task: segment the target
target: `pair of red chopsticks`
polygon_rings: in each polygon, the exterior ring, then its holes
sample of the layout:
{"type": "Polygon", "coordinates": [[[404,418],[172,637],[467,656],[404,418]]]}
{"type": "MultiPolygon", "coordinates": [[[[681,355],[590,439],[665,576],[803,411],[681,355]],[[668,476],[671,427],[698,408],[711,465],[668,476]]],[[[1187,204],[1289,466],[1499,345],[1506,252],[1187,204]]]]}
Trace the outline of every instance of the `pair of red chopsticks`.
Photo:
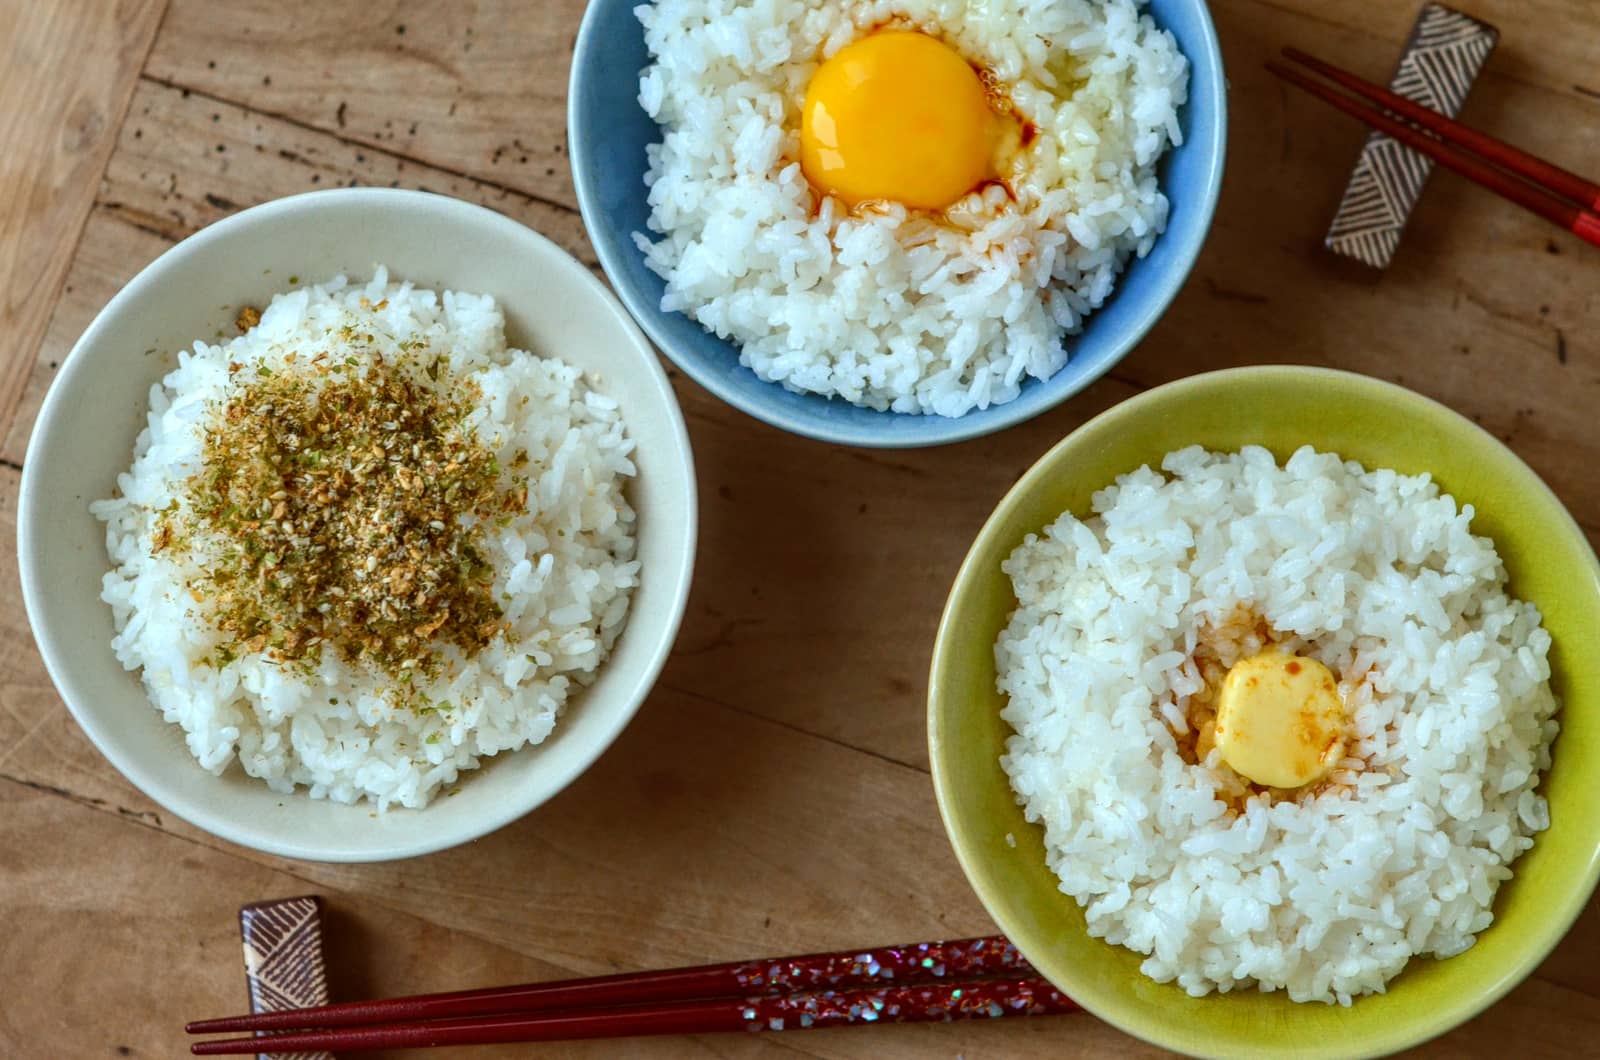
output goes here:
{"type": "Polygon", "coordinates": [[[1300,70],[1270,60],[1266,69],[1456,172],[1594,244],[1600,243],[1600,185],[1477,131],[1293,48],[1284,48],[1284,56],[1378,106],[1369,106],[1314,79],[1300,70]]]}
{"type": "Polygon", "coordinates": [[[187,1025],[188,1033],[267,1032],[266,1036],[197,1042],[190,1049],[196,1055],[347,1051],[674,1034],[808,1029],[876,1023],[930,1022],[1066,1013],[1078,1007],[1047,983],[1003,936],[990,937],[879,948],[370,1001],[198,1021],[187,1025]]]}

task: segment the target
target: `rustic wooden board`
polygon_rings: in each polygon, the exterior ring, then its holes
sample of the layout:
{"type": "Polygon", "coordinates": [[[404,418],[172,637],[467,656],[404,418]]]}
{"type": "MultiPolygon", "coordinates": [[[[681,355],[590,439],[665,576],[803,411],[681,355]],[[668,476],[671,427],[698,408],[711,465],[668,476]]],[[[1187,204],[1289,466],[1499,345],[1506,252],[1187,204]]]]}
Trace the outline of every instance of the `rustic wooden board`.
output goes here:
{"type": "Polygon", "coordinates": [[[0,271],[0,335],[6,336],[5,356],[0,359],[0,415],[8,415],[15,403],[51,312],[130,93],[161,18],[165,0],[88,0],[69,4],[0,4],[0,271]]]}
{"type": "MultiPolygon", "coordinates": [[[[1394,267],[1380,279],[1345,267],[1317,250],[1362,130],[1269,80],[1259,62],[1291,42],[1374,77],[1386,76],[1414,10],[1377,0],[1228,0],[1215,5],[1233,86],[1230,167],[1215,230],[1191,282],[1153,335],[1107,379],[1065,406],[1005,435],[928,452],[847,451],[795,439],[731,411],[679,378],[703,487],[701,562],[683,633],[658,689],[618,746],[547,809],[461,850],[388,866],[314,866],[241,851],[169,817],[106,765],[61,707],[27,634],[13,555],[0,558],[0,917],[22,929],[0,934],[0,1055],[174,1055],[182,1020],[243,1004],[234,910],[245,901],[314,890],[330,902],[334,991],[341,997],[451,987],[990,930],[945,843],[926,776],[923,683],[933,628],[954,568],[997,497],[1049,444],[1092,414],[1149,386],[1206,368],[1276,361],[1329,364],[1401,381],[1478,419],[1536,466],[1595,536],[1600,536],[1599,437],[1588,417],[1600,389],[1600,308],[1593,251],[1450,176],[1435,177],[1394,267]],[[148,902],[160,911],[153,933],[129,926],[148,902]]],[[[159,4],[127,5],[111,55],[107,26],[58,19],[47,25],[58,72],[126,108],[32,220],[55,277],[0,271],[2,303],[37,315],[0,361],[0,393],[18,396],[0,429],[0,463],[20,463],[38,403],[75,337],[119,286],[173,242],[239,208],[298,191],[353,184],[427,188],[493,207],[546,233],[594,267],[573,202],[564,146],[564,86],[581,0],[440,6],[407,0],[382,7],[174,0],[144,60],[159,4]]],[[[1600,171],[1600,104],[1586,0],[1482,0],[1473,8],[1508,31],[1466,119],[1583,171],[1600,171]]],[[[556,1048],[550,1056],[1147,1056],[1155,1051],[1085,1017],[1022,1025],[887,1029],[765,1039],[712,1038],[556,1048]]],[[[1600,1029],[1600,904],[1593,904],[1536,976],[1479,1019],[1418,1055],[1586,1055],[1600,1029]]],[[[0,538],[14,535],[17,471],[0,466],[0,538]]],[[[13,141],[44,144],[59,131],[50,111],[13,141]]],[[[0,236],[7,194],[37,186],[0,167],[0,236]]]]}
{"type": "Polygon", "coordinates": [[[499,0],[470,4],[438,4],[415,0],[386,4],[380,11],[333,4],[307,9],[301,17],[285,18],[282,7],[269,2],[230,3],[228,17],[217,17],[207,0],[196,0],[176,11],[146,70],[152,76],[334,134],[576,209],[565,149],[565,99],[571,52],[585,0],[550,0],[535,4],[499,0]]]}

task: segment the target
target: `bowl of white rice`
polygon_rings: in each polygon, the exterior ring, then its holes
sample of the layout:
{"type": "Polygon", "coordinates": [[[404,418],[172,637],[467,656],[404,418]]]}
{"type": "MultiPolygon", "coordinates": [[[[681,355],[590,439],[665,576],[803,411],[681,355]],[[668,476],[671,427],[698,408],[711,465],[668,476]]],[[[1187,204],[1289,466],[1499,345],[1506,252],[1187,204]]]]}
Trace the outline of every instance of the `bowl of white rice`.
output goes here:
{"type": "MultiPolygon", "coordinates": [[[[1539,477],[1490,434],[1446,408],[1392,384],[1320,368],[1264,367],[1212,373],[1158,388],[1096,418],[1053,448],[1010,491],[980,534],[957,577],[936,642],[930,679],[930,754],[937,797],[958,858],[991,916],[1038,968],[1090,1012],[1158,1045],[1206,1057],[1384,1055],[1441,1034],[1488,1006],[1535,969],[1587,904],[1600,872],[1600,673],[1585,658],[1600,628],[1600,565],[1582,531],[1539,477]],[[1317,673],[1337,719],[1324,757],[1291,780],[1259,772],[1291,758],[1255,714],[1245,724],[1243,684],[1280,665],[1284,674],[1317,673]]],[[[1317,719],[1302,713],[1289,731],[1301,733],[1317,719]]]]}
{"type": "MultiPolygon", "coordinates": [[[[698,383],[729,404],[782,429],[834,443],[875,447],[921,447],[976,437],[1030,419],[1092,383],[1138,343],[1181,288],[1207,234],[1220,188],[1227,134],[1221,49],[1202,0],[1021,0],[959,6],[927,0],[857,4],[829,0],[593,0],[574,48],[567,129],[576,191],[591,239],[613,288],[660,349],[698,383]],[[898,147],[883,148],[869,162],[892,169],[865,201],[817,182],[805,125],[832,65],[851,56],[874,63],[873,44],[912,36],[977,71],[993,103],[1023,124],[1019,144],[986,179],[942,211],[900,201],[896,189],[923,166],[897,165],[898,147]]],[[[935,83],[884,58],[887,105],[912,109],[935,83]]],[[[956,108],[938,103],[927,117],[936,122],[956,108]]]]}
{"type": "Polygon", "coordinates": [[[648,693],[673,643],[688,593],[696,542],[696,487],[684,420],[656,354],[615,299],[583,266],[542,236],[488,209],[427,193],[353,188],[295,196],[241,212],[189,238],[149,265],[102,310],[63,363],[40,412],[23,466],[18,545],[23,593],[40,652],[66,705],[108,761],[165,809],[227,840],[283,856],[332,861],[388,860],[431,852],[474,839],[527,813],[566,787],[618,737],[648,693]]]}

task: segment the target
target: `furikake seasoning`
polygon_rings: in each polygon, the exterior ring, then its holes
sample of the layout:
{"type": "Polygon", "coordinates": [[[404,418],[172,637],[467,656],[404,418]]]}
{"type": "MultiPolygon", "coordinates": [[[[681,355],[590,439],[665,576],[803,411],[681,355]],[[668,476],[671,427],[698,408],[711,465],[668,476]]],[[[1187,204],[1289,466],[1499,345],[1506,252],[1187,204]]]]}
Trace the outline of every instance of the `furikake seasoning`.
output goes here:
{"type": "Polygon", "coordinates": [[[349,664],[376,666],[402,685],[438,673],[443,644],[472,656],[502,630],[502,613],[492,594],[493,569],[483,554],[482,534],[527,506],[527,482],[503,470],[467,421],[479,392],[471,381],[452,379],[445,359],[431,355],[399,366],[372,355],[330,363],[325,354],[297,364],[292,353],[278,367],[232,364],[229,396],[210,411],[201,471],[190,480],[185,504],[170,506],[156,526],[154,545],[159,551],[181,537],[201,543],[207,566],[189,587],[223,637],[216,661],[220,666],[245,653],[261,652],[278,662],[317,664],[330,648],[349,664]]]}

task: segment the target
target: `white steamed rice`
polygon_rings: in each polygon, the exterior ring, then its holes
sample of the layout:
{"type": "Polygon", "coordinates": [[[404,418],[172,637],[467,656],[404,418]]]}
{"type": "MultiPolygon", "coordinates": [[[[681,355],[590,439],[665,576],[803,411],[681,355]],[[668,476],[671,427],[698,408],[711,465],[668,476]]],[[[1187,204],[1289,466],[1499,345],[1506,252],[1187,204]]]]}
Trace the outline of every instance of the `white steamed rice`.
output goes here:
{"type": "Polygon", "coordinates": [[[667,280],[662,309],[685,312],[707,329],[740,345],[740,359],[762,379],[878,409],[953,416],[1015,399],[1026,378],[1046,379],[1067,363],[1064,337],[1080,330],[1085,316],[1105,301],[1129,256],[1146,254],[1167,222],[1168,203],[1157,182],[1154,165],[1168,145],[1180,141],[1177,111],[1187,94],[1188,67],[1171,36],[1140,12],[1138,0],[901,0],[844,4],[836,0],[659,0],[637,7],[653,62],[641,74],[640,104],[664,129],[663,142],[648,147],[649,226],[660,238],[634,234],[649,266],[667,280]],[[889,18],[929,28],[993,72],[1040,134],[1024,152],[1026,175],[1014,185],[1016,204],[997,186],[969,196],[942,223],[896,206],[853,214],[829,197],[817,207],[798,161],[798,113],[818,62],[889,18]]]}
{"type": "MultiPolygon", "coordinates": [[[[1535,606],[1507,596],[1505,571],[1490,540],[1471,534],[1472,509],[1441,493],[1428,477],[1373,470],[1304,447],[1280,468],[1264,449],[1223,456],[1192,447],[1166,456],[1163,475],[1143,467],[1095,495],[1087,522],[1066,514],[1018,548],[1004,564],[1020,603],[995,647],[1005,718],[1015,731],[1001,760],[1028,818],[1043,825],[1050,867],[1085,910],[1090,933],[1147,955],[1143,972],[1199,995],[1253,984],[1304,1001],[1340,1002],[1379,990],[1414,956],[1462,953],[1491,924],[1494,893],[1548,821],[1547,803],[1536,791],[1558,728],[1546,657],[1551,642],[1535,606]],[[1225,628],[1241,607],[1263,616],[1287,650],[1311,655],[1331,668],[1354,715],[1350,747],[1327,792],[1299,801],[1250,800],[1243,813],[1230,812],[1219,794],[1238,781],[1216,753],[1193,765],[1179,752],[1188,698],[1202,687],[1194,659],[1200,629],[1225,628]]],[[[1250,632],[1239,630],[1222,659],[1261,650],[1250,632]]]]}
{"type": "Polygon", "coordinates": [[[189,749],[203,768],[220,775],[236,759],[246,773],[285,793],[302,784],[313,797],[419,807],[483,758],[545,740],[573,693],[591,680],[622,628],[639,567],[634,558],[634,513],[624,495],[624,483],[636,472],[618,406],[567,363],[506,347],[502,312],[490,296],[426,290],[389,282],[382,267],[368,284],[343,279],[275,296],[256,327],[236,338],[178,353],[178,367],[151,389],[148,425],[137,440],[132,469],[118,477],[118,496],[90,506],[105,523],[112,570],[104,577],[103,598],[111,605],[117,634],[112,645],[125,668],[140,671],[149,696],[166,720],[183,728],[189,749]],[[251,652],[217,668],[212,654],[221,639],[185,586],[207,560],[201,550],[151,549],[157,513],[182,494],[199,467],[207,412],[227,400],[231,362],[284,372],[295,352],[301,365],[321,350],[343,359],[345,327],[373,336],[372,348],[392,364],[407,356],[401,345],[421,341],[432,352],[448,352],[451,376],[475,382],[483,395],[470,422],[504,468],[521,449],[532,459],[527,507],[506,526],[483,534],[483,552],[495,571],[493,589],[509,628],[469,659],[451,646],[443,673],[421,686],[427,699],[448,708],[421,711],[391,706],[392,679],[370,668],[354,668],[327,651],[310,676],[251,652]]]}

